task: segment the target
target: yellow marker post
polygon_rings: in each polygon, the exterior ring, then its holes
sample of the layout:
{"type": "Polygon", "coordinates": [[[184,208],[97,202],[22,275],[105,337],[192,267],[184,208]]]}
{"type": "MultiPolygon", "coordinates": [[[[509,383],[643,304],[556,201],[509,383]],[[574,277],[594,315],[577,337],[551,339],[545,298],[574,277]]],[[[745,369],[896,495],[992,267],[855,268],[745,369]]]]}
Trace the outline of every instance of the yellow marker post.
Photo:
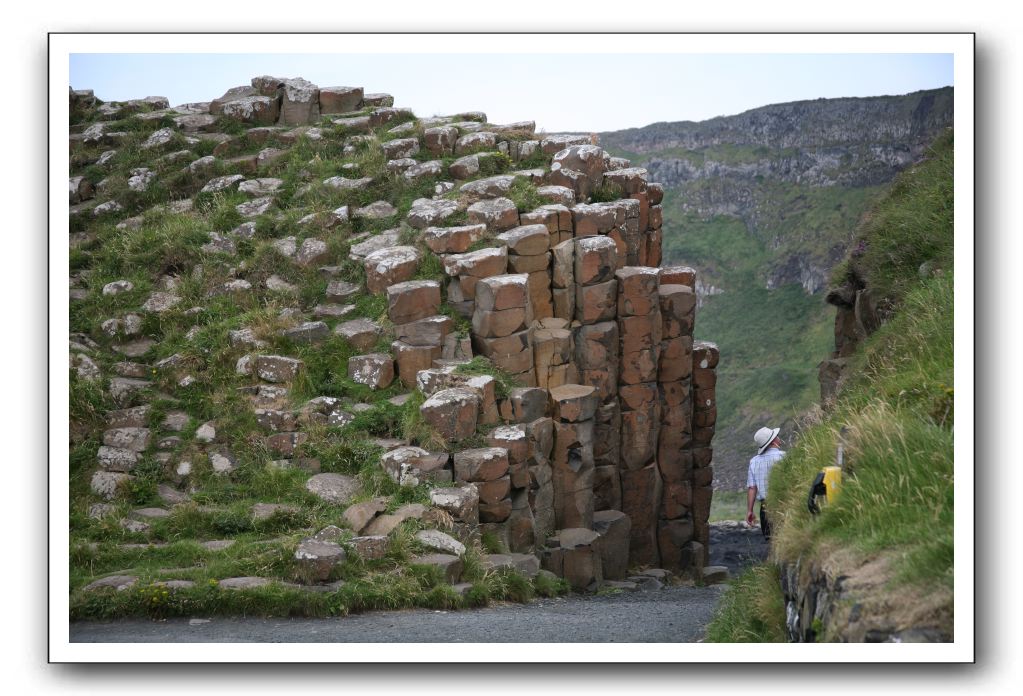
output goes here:
{"type": "Polygon", "coordinates": [[[841,488],[842,478],[842,469],[838,466],[829,466],[822,469],[824,475],[823,480],[826,490],[826,500],[830,503],[834,502],[841,488]]]}

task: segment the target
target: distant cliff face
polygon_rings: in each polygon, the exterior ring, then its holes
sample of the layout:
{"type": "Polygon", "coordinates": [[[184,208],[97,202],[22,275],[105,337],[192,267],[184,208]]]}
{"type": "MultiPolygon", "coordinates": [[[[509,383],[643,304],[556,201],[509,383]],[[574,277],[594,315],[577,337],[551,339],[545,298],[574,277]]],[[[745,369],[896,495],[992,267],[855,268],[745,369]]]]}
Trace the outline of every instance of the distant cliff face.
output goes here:
{"type": "MultiPolygon", "coordinates": [[[[852,228],[862,208],[843,198],[846,192],[884,186],[900,171],[921,157],[925,148],[941,130],[953,124],[952,87],[888,97],[824,99],[766,106],[737,115],[696,122],[655,123],[649,126],[603,134],[600,141],[606,148],[648,168],[652,179],[677,192],[677,209],[700,217],[731,216],[741,219],[751,234],[771,251],[759,279],[768,288],[799,282],[809,294],[820,290],[831,267],[844,255],[852,228]],[[792,219],[792,211],[823,206],[845,206],[849,224],[822,218],[828,211],[819,209],[809,220],[792,219]],[[818,202],[812,193],[813,189],[835,188],[818,202]],[[789,196],[791,205],[781,203],[789,196]]],[[[727,290],[726,278],[716,278],[727,290]]]]}

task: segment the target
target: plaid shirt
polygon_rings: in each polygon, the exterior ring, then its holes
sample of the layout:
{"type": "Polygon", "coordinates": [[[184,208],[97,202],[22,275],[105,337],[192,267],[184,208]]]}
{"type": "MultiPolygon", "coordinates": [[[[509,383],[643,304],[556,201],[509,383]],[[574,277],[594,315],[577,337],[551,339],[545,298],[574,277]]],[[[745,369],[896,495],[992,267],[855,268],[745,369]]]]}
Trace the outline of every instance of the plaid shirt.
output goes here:
{"type": "Polygon", "coordinates": [[[767,484],[771,469],[775,463],[785,455],[784,451],[775,447],[770,447],[763,453],[752,458],[749,463],[747,483],[747,488],[757,487],[757,500],[763,501],[767,494],[767,484]]]}

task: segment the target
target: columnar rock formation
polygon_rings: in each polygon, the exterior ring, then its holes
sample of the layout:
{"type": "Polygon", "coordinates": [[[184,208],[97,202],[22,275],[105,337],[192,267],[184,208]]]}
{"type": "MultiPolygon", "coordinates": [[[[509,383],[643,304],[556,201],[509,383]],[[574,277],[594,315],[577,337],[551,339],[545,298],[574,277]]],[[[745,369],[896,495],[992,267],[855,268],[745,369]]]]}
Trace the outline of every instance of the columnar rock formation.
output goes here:
{"type": "MultiPolygon", "coordinates": [[[[464,544],[491,539],[511,553],[507,561],[493,554],[488,562],[535,570],[535,559],[582,591],[627,578],[629,568],[659,566],[677,573],[699,572],[707,553],[717,348],[693,342],[696,274],[685,267],[661,268],[662,188],[625,160],[609,156],[587,136],[535,134],[533,123],[491,125],[481,113],[417,119],[386,95],[263,76],[206,104],[169,108],[165,102],[148,102],[144,113],[172,119],[176,127],[158,130],[146,141],[161,152],[181,144],[188,177],[201,177],[201,196],[240,192],[249,198],[235,207],[243,223],[231,231],[210,233],[203,255],[229,258],[257,242],[300,269],[319,269],[327,289],[313,305],[282,310],[276,337],[258,327],[231,328],[228,342],[237,355],[235,390],[249,399],[267,449],[277,465],[318,472],[322,462],[303,454],[321,427],[348,429],[374,404],[351,404],[347,392],[293,404],[292,395],[309,370],[305,360],[270,350],[270,340],[311,348],[339,336],[351,350],[341,365],[330,368],[364,393],[401,387],[422,395],[409,403],[431,435],[409,443],[399,431],[376,441],[384,450],[379,465],[398,486],[440,485],[428,494],[434,510],[407,505],[387,516],[385,500],[364,501],[346,508],[345,523],[359,536],[343,540],[335,526],[314,534],[295,551],[306,577],[322,582],[345,556],[339,544],[369,559],[383,556],[382,539],[410,516],[429,526],[444,517],[457,545],[420,559],[458,580],[464,544]],[[341,160],[322,184],[299,171],[300,188],[277,177],[290,144],[336,146],[341,160]],[[407,202],[392,192],[430,182],[433,194],[407,202]],[[187,148],[211,139],[213,154],[195,159],[187,148]],[[376,296],[386,305],[386,315],[360,313],[376,296]],[[498,376],[474,368],[473,355],[488,358],[498,376]],[[368,152],[387,162],[380,171],[368,171],[368,152]],[[240,136],[217,132],[223,123],[242,124],[240,136]],[[306,207],[287,218],[284,205],[306,207]]],[[[144,401],[158,372],[162,387],[194,385],[191,359],[175,354],[150,366],[133,363],[109,381],[109,394],[125,409],[111,414],[92,481],[95,494],[112,499],[153,444],[172,484],[183,485],[192,474],[180,439],[152,433],[144,401]]],[[[205,283],[202,268],[165,268],[140,309],[102,323],[110,337],[139,336],[145,315],[183,318],[202,314],[181,304],[179,272],[205,283]]],[[[72,216],[118,220],[117,229],[138,229],[147,220],[117,212],[122,204],[79,174],[69,180],[72,216]]],[[[297,301],[298,287],[281,277],[255,278],[248,260],[224,268],[206,297],[280,293],[297,301]]],[[[216,419],[197,429],[194,445],[217,475],[231,476],[238,465],[230,444],[217,437],[216,419]]],[[[359,492],[356,480],[328,472],[309,478],[308,491],[331,504],[345,504],[359,492]]],[[[115,147],[124,137],[98,123],[71,135],[72,150],[100,142],[115,147]]],[[[72,355],[72,366],[85,379],[100,376],[87,347],[72,355]]],[[[144,357],[156,343],[145,336],[114,347],[129,356],[144,357]]],[[[177,411],[158,428],[180,432],[192,416],[177,411]]],[[[188,215],[193,200],[168,201],[160,213],[188,215]]],[[[133,291],[125,279],[104,285],[104,296],[133,291]]],[[[89,93],[72,92],[73,107],[88,108],[89,93]]],[[[167,176],[163,167],[153,176],[138,174],[138,187],[167,176]]],[[[101,105],[121,117],[134,106],[101,105]]],[[[76,232],[71,243],[89,243],[88,232],[76,232]]],[[[422,544],[440,544],[427,533],[422,544]]]]}

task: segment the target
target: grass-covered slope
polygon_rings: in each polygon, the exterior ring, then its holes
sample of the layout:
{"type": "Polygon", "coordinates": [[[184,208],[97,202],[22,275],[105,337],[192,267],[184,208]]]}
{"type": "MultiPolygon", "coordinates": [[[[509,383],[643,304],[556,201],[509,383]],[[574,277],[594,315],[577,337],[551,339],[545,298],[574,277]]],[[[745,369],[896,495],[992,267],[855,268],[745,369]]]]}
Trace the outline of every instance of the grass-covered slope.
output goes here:
{"type": "MultiPolygon", "coordinates": [[[[834,278],[840,285],[853,276],[892,309],[892,317],[864,342],[846,369],[847,378],[831,410],[818,413],[771,475],[768,501],[776,527],[772,551],[775,562],[786,564],[801,559],[804,572],[812,565],[849,578],[865,616],[883,616],[898,627],[926,626],[953,635],[954,504],[953,257],[953,138],[950,131],[936,140],[925,161],[900,176],[889,194],[874,207],[861,229],[853,252],[834,278]],[[844,483],[839,498],[815,517],[806,508],[807,488],[818,470],[834,463],[839,442],[845,445],[844,483]]],[[[719,623],[735,622],[734,603],[751,601],[736,590],[718,618],[719,623]]],[[[736,635],[743,626],[728,628],[713,627],[711,636],[736,635]]],[[[823,639],[835,637],[823,626],[823,639]]]]}
{"type": "MultiPolygon", "coordinates": [[[[370,608],[475,606],[497,599],[521,600],[565,591],[564,583],[486,565],[486,554],[506,550],[489,538],[467,545],[461,579],[472,587],[457,593],[434,567],[414,564],[414,557],[431,552],[414,537],[417,530],[445,525],[408,512],[429,507],[429,484],[400,486],[380,467],[381,437],[429,447],[432,433],[418,414],[423,395],[397,384],[376,391],[349,378],[348,357],[391,348],[386,296],[367,292],[363,264],[349,257],[351,245],[388,229],[400,229],[403,243],[422,244],[417,233],[402,222],[415,199],[434,197],[438,175],[412,179],[388,170],[381,144],[406,135],[422,136],[423,126],[408,112],[367,133],[357,133],[324,117],[317,130],[255,129],[223,117],[205,133],[174,132],[169,143],[149,149],[142,146],[154,132],[175,125],[170,116],[150,118],[143,112],[104,124],[112,136],[97,144],[77,143],[70,154],[69,175],[85,177],[97,189],[95,198],[71,207],[71,358],[89,361],[70,368],[69,503],[71,618],[236,613],[329,615],[370,608]],[[293,584],[304,580],[294,547],[317,530],[339,525],[345,544],[357,534],[342,516],[349,505],[383,498],[382,514],[406,517],[388,536],[383,555],[367,560],[352,553],[329,574],[337,590],[323,593],[293,584]],[[252,378],[238,372],[238,358],[253,353],[284,355],[304,361],[302,372],[273,408],[296,415],[304,438],[291,454],[272,450],[251,399],[252,378]],[[111,411],[148,406],[144,424],[155,436],[141,451],[130,481],[107,500],[89,488],[111,411]],[[236,207],[251,198],[239,190],[201,191],[215,177],[240,173],[251,179],[274,177],[282,181],[267,212],[253,218],[254,232],[240,234],[243,216],[236,207]],[[369,318],[383,327],[378,345],[359,348],[334,332],[314,344],[290,339],[283,331],[309,318],[323,318],[330,330],[346,320],[369,318]],[[316,460],[317,471],[355,477],[360,490],[346,505],[333,505],[305,488],[310,475],[301,463],[316,460]],[[317,314],[331,280],[359,286],[343,316],[317,314]],[[391,202],[397,213],[385,219],[351,217],[339,223],[329,212],[343,206],[361,206],[380,200],[391,202]],[[309,238],[326,242],[327,254],[317,263],[298,264],[293,250],[309,238]],[[112,575],[134,576],[138,582],[124,591],[89,592],[88,583],[112,575]],[[334,398],[351,420],[332,423],[313,408],[318,397],[334,398]],[[139,309],[154,291],[172,292],[179,304],[159,313],[139,309]],[[275,583],[239,591],[218,587],[219,579],[263,577],[275,583]],[[136,392],[115,400],[108,385],[118,376],[145,381],[136,392]],[[365,189],[343,190],[319,183],[337,175],[372,180],[365,189]],[[233,464],[229,477],[213,471],[209,453],[228,449],[233,464]],[[142,166],[155,175],[145,190],[134,190],[128,182],[142,166]],[[102,200],[116,202],[121,210],[97,215],[89,208],[102,200]],[[130,290],[110,295],[103,288],[113,281],[130,281],[130,290]],[[152,342],[140,352],[125,354],[126,347],[144,338],[152,342]],[[212,443],[198,432],[207,421],[216,425],[212,443]],[[271,515],[255,515],[255,505],[280,505],[271,515]],[[247,341],[236,344],[231,331],[250,329],[247,341]],[[170,429],[166,417],[183,416],[183,424],[170,429]],[[289,255],[279,245],[290,237],[295,242],[289,255]],[[231,249],[210,244],[218,238],[231,240],[231,249]],[[129,332],[125,327],[132,316],[141,323],[129,332]]],[[[529,181],[520,181],[508,196],[526,211],[543,202],[529,181]]],[[[495,151],[477,176],[502,173],[513,166],[509,157],[495,151]]],[[[435,255],[425,253],[416,278],[438,278],[443,272],[435,255]]],[[[93,108],[72,114],[75,134],[104,117],[93,108]]],[[[444,304],[462,336],[468,324],[444,304]]],[[[494,372],[480,359],[463,369],[494,372]]],[[[449,226],[464,223],[464,210],[446,220],[449,226]]],[[[542,164],[540,157],[515,163],[522,168],[542,164]]],[[[454,156],[439,157],[446,172],[454,156]]],[[[425,150],[414,155],[419,161],[431,159],[425,150]]],[[[482,432],[469,444],[484,445],[482,432]]]]}

